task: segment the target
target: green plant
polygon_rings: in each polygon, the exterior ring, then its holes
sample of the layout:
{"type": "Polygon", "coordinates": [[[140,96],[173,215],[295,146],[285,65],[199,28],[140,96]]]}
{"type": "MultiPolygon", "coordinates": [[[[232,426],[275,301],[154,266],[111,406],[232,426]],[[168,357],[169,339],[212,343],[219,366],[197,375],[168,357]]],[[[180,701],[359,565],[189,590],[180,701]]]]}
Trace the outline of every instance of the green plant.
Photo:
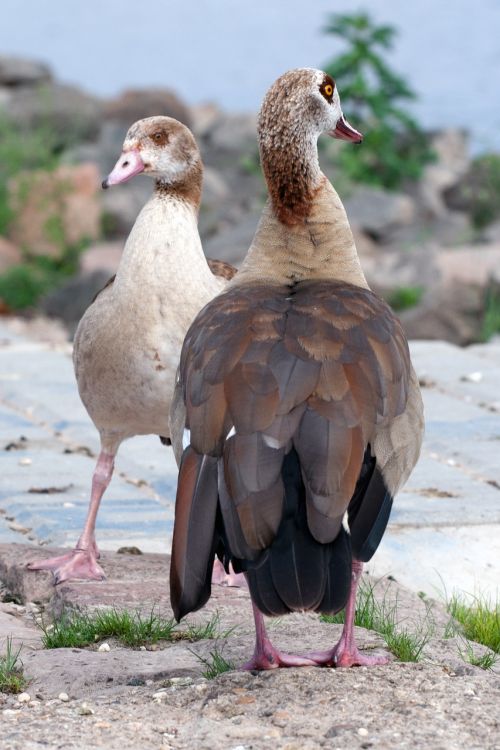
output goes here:
{"type": "Polygon", "coordinates": [[[12,645],[12,638],[7,638],[6,643],[6,652],[4,656],[0,656],[0,692],[9,693],[19,693],[23,691],[26,685],[26,681],[23,675],[23,665],[20,656],[21,646],[15,651],[12,645]]]}
{"type": "Polygon", "coordinates": [[[12,209],[9,203],[8,181],[21,171],[39,169],[50,170],[54,169],[58,162],[55,134],[48,125],[41,125],[29,130],[23,130],[6,116],[0,113],[0,235],[5,234],[13,217],[12,209]]]}
{"type": "Polygon", "coordinates": [[[487,341],[494,335],[500,331],[500,293],[497,291],[489,290],[486,296],[485,310],[481,330],[481,338],[483,341],[487,341]]]}
{"type": "Polygon", "coordinates": [[[45,648],[80,648],[92,645],[106,638],[115,638],[127,647],[137,647],[162,641],[186,640],[191,642],[219,637],[227,637],[235,628],[219,633],[219,613],[214,614],[207,623],[188,625],[186,629],[180,631],[173,618],[165,618],[153,608],[147,616],[126,610],[113,608],[108,610],[82,611],[69,611],[60,618],[51,623],[42,622],[41,627],[43,632],[42,643],[45,648]]]}
{"type": "Polygon", "coordinates": [[[388,302],[394,310],[399,311],[409,309],[417,305],[421,300],[424,290],[422,286],[410,286],[406,287],[398,287],[391,292],[388,297],[388,302]]]}
{"type": "Polygon", "coordinates": [[[25,264],[13,266],[0,275],[0,297],[10,309],[23,309],[35,305],[39,298],[57,286],[66,278],[76,272],[78,265],[77,260],[79,248],[69,247],[62,258],[56,259],[46,256],[27,256],[25,264]]]}
{"type": "Polygon", "coordinates": [[[200,661],[205,665],[205,670],[201,673],[206,679],[210,680],[215,679],[218,675],[235,669],[235,665],[231,662],[225,659],[222,653],[222,649],[219,649],[217,645],[209,654],[209,658],[205,658],[198,654],[192,652],[196,657],[200,661]]]}
{"type": "Polygon", "coordinates": [[[463,634],[467,639],[485,645],[497,654],[500,654],[500,601],[492,603],[490,599],[480,595],[473,597],[472,603],[468,603],[465,597],[455,592],[447,603],[448,613],[461,625],[463,634]]]}
{"type": "Polygon", "coordinates": [[[474,651],[472,644],[466,640],[464,640],[464,649],[459,647],[459,654],[464,661],[474,666],[477,666],[485,670],[491,669],[497,662],[500,656],[496,653],[491,651],[486,652],[481,655],[477,655],[474,651]]]}
{"type": "Polygon", "coordinates": [[[415,180],[420,176],[423,165],[433,159],[426,136],[418,124],[405,107],[405,103],[415,99],[415,95],[404,79],[391,70],[386,61],[396,35],[395,27],[387,25],[377,26],[367,13],[362,12],[351,14],[334,14],[330,16],[324,31],[341,40],[347,49],[327,62],[325,69],[334,79],[339,87],[345,111],[354,126],[363,132],[364,138],[362,147],[358,149],[339,148],[336,157],[339,165],[352,180],[395,189],[406,179],[415,180]]]}
{"type": "MultiPolygon", "coordinates": [[[[374,592],[376,585],[362,579],[359,586],[356,607],[354,625],[374,631],[382,635],[388,648],[400,661],[409,662],[419,662],[423,649],[431,637],[432,629],[429,620],[429,608],[425,621],[419,624],[415,633],[406,628],[401,629],[398,625],[397,616],[397,600],[388,603],[386,595],[380,601],[375,597],[374,592]]],[[[334,615],[321,615],[319,620],[330,623],[344,624],[345,612],[343,611],[334,615]]]]}

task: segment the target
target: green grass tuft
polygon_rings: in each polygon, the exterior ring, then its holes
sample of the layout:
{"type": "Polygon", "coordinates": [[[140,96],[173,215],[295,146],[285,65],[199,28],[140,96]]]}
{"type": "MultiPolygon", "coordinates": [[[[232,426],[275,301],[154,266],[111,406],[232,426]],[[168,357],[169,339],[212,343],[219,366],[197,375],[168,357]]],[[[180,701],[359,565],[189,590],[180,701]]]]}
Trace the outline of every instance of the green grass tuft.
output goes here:
{"type": "Polygon", "coordinates": [[[454,593],[447,604],[448,613],[461,625],[463,635],[470,640],[485,645],[497,654],[500,654],[500,601],[493,603],[487,598],[481,595],[475,596],[471,604],[461,595],[454,593]]]}
{"type": "Polygon", "coordinates": [[[479,656],[474,651],[472,644],[464,639],[464,649],[459,648],[459,652],[462,659],[474,666],[477,666],[485,670],[490,670],[497,662],[500,657],[498,654],[491,651],[486,652],[479,656]]]}
{"type": "MultiPolygon", "coordinates": [[[[127,647],[136,647],[166,641],[187,640],[192,642],[205,639],[212,639],[222,636],[219,632],[219,616],[216,612],[207,623],[188,625],[186,629],[180,630],[174,619],[164,617],[153,609],[147,617],[138,612],[131,612],[114,608],[109,610],[83,611],[71,611],[66,613],[59,619],[50,624],[42,623],[41,627],[43,632],[42,643],[45,648],[82,648],[107,638],[115,638],[127,647]]],[[[234,628],[222,633],[224,637],[230,634],[234,628]]]]}
{"type": "Polygon", "coordinates": [[[388,298],[389,303],[394,310],[399,311],[409,309],[417,305],[421,301],[424,289],[420,286],[408,286],[406,287],[399,287],[392,292],[391,293],[388,298]]]}
{"type": "MultiPolygon", "coordinates": [[[[430,639],[432,630],[427,620],[417,628],[417,632],[413,633],[407,629],[398,629],[397,624],[397,600],[389,604],[385,595],[382,600],[375,599],[374,590],[377,585],[362,579],[359,586],[356,607],[354,625],[373,631],[383,636],[387,646],[397,659],[404,662],[415,662],[420,661],[423,649],[430,639]]],[[[343,625],[346,612],[342,611],[334,615],[320,615],[320,621],[343,625]]]]}
{"type": "Polygon", "coordinates": [[[4,656],[0,656],[0,692],[16,694],[22,692],[25,688],[27,683],[23,675],[23,665],[20,656],[21,646],[16,652],[12,646],[12,638],[7,638],[6,643],[6,652],[4,656]]]}
{"type": "Polygon", "coordinates": [[[226,660],[222,653],[222,649],[219,649],[217,645],[209,654],[209,658],[205,658],[196,653],[192,652],[196,657],[200,661],[205,665],[205,669],[202,673],[203,677],[209,680],[215,679],[218,675],[235,669],[235,664],[227,660],[226,660]]]}

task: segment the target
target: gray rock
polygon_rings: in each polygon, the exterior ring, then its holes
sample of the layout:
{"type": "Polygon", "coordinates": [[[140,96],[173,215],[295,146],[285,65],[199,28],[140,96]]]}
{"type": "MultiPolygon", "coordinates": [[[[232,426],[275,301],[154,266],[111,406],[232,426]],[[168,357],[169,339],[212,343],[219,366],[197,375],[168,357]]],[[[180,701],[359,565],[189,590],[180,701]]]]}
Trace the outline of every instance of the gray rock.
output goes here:
{"type": "Polygon", "coordinates": [[[355,189],[351,196],[345,202],[345,207],[350,221],[371,236],[381,241],[396,227],[409,225],[414,221],[416,214],[415,202],[408,195],[386,191],[382,189],[363,186],[355,189]]]}
{"type": "Polygon", "coordinates": [[[76,87],[49,81],[39,86],[25,87],[13,90],[4,107],[7,116],[24,129],[31,129],[39,127],[48,127],[55,135],[59,146],[71,145],[80,140],[91,140],[98,135],[101,124],[101,103],[97,98],[85,93],[76,87]]]}
{"type": "Polygon", "coordinates": [[[446,129],[435,134],[431,141],[431,147],[436,157],[435,161],[425,167],[417,188],[419,200],[424,209],[433,216],[438,217],[445,215],[447,211],[447,207],[443,195],[445,191],[458,184],[468,170],[470,163],[470,157],[468,151],[468,137],[465,131],[456,129],[446,129]]]}
{"type": "Polygon", "coordinates": [[[79,321],[97,293],[104,287],[110,277],[109,271],[99,270],[89,273],[82,273],[72,278],[62,286],[52,292],[43,299],[40,305],[42,312],[51,317],[56,317],[63,320],[71,334],[73,334],[79,321]]]}
{"type": "Polygon", "coordinates": [[[204,241],[204,250],[208,258],[215,258],[228,262],[238,267],[244,258],[250,246],[261,214],[256,212],[247,215],[244,219],[237,224],[214,236],[204,241]]]}
{"type": "Polygon", "coordinates": [[[153,188],[153,181],[149,178],[142,177],[131,181],[125,185],[115,186],[101,193],[101,203],[103,215],[103,228],[106,237],[111,238],[119,237],[124,238],[128,235],[140,211],[151,195],[153,188]]]}
{"type": "Polygon", "coordinates": [[[189,127],[191,123],[191,117],[189,109],[174,91],[158,88],[143,88],[141,89],[131,89],[123,92],[116,98],[107,102],[104,107],[103,115],[104,119],[125,123],[127,128],[137,120],[152,116],[163,115],[175,118],[189,127]]]}
{"type": "Polygon", "coordinates": [[[257,118],[255,114],[222,114],[214,123],[212,127],[207,134],[208,143],[213,147],[225,151],[237,152],[241,155],[247,151],[255,151],[257,147],[257,118]]]}
{"type": "Polygon", "coordinates": [[[51,81],[52,76],[50,69],[45,63],[29,59],[11,56],[0,55],[0,85],[12,87],[51,81]]]}

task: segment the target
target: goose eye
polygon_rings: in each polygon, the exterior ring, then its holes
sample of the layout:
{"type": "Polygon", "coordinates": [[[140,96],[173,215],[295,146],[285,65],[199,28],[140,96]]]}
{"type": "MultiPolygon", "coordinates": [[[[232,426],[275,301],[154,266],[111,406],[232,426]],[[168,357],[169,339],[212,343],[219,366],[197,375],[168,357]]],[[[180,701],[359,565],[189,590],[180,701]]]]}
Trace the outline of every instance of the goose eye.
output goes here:
{"type": "Polygon", "coordinates": [[[334,81],[329,76],[323,82],[320,87],[320,92],[325,99],[330,103],[332,102],[333,92],[334,94],[335,85],[334,81]]]}
{"type": "Polygon", "coordinates": [[[152,134],[151,138],[156,145],[165,145],[168,141],[168,134],[164,131],[158,131],[153,134],[152,134]]]}

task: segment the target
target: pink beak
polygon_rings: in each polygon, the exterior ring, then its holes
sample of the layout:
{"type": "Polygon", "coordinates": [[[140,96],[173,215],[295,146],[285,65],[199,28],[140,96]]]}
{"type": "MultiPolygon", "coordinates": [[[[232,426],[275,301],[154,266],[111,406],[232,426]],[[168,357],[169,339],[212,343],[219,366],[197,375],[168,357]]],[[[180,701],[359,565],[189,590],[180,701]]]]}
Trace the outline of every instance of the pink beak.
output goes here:
{"type": "Polygon", "coordinates": [[[363,137],[361,133],[352,127],[342,115],[337,122],[335,129],[328,132],[328,135],[335,138],[352,142],[359,144],[363,141],[363,137]]]}
{"type": "Polygon", "coordinates": [[[145,167],[138,149],[132,150],[123,152],[109,175],[102,183],[102,188],[106,189],[111,186],[126,182],[136,175],[144,171],[145,167]]]}

